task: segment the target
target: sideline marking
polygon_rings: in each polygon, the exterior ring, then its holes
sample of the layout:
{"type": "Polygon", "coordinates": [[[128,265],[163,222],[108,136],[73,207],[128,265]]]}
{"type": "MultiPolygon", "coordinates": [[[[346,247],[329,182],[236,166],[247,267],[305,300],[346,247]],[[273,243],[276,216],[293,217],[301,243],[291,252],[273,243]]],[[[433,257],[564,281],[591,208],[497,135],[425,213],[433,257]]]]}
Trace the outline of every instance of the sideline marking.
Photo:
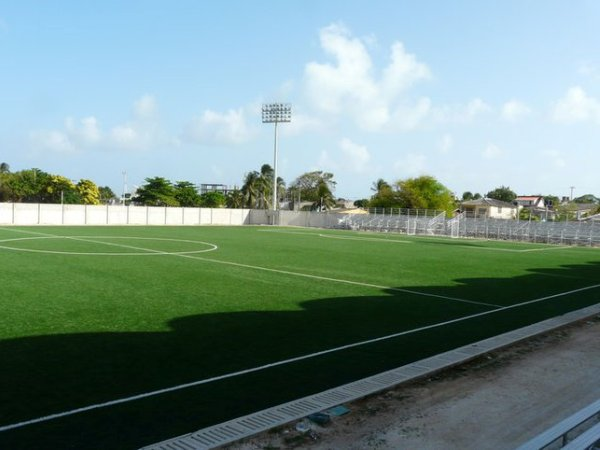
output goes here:
{"type": "MultiPolygon", "coordinates": [[[[412,244],[416,242],[413,240],[404,240],[386,239],[371,237],[367,238],[357,237],[348,237],[325,234],[314,232],[296,232],[281,230],[256,230],[262,232],[305,235],[320,237],[324,238],[367,241],[388,242],[412,244]]],[[[547,247],[540,248],[520,249],[515,249],[491,247],[472,245],[467,245],[456,243],[455,246],[474,250],[481,250],[517,253],[539,252],[557,250],[569,250],[573,247],[559,246],[552,246],[549,244],[537,244],[540,245],[546,245],[547,247]]],[[[420,239],[424,238],[429,239],[450,239],[445,236],[422,236],[415,239],[420,239]]],[[[484,243],[489,241],[476,240],[484,243]]]]}
{"type": "Polygon", "coordinates": [[[46,250],[32,249],[13,247],[0,245],[0,248],[16,251],[38,253],[95,256],[145,256],[168,255],[180,255],[204,253],[217,250],[218,246],[214,244],[200,241],[166,238],[157,238],[126,236],[59,236],[47,235],[43,236],[17,238],[0,240],[0,243],[29,240],[46,239],[66,239],[79,241],[139,250],[143,252],[129,253],[105,252],[77,252],[46,250]],[[139,240],[162,241],[181,242],[207,245],[209,249],[173,252],[169,252],[138,247],[128,245],[94,240],[95,239],[124,239],[139,240]]]}
{"type": "Polygon", "coordinates": [[[450,320],[396,333],[389,335],[332,348],[255,367],[179,385],[100,403],[62,412],[3,426],[0,426],[0,432],[23,427],[37,423],[44,422],[92,410],[129,402],[162,394],[184,389],[263,370],[343,350],[391,339],[405,335],[440,327],[491,314],[567,295],[600,287],[600,284],[594,285],[515,304],[494,310],[482,312],[450,320]]]}
{"type": "Polygon", "coordinates": [[[495,308],[500,308],[503,306],[496,304],[463,299],[441,295],[428,293],[407,289],[378,285],[367,283],[302,273],[245,264],[185,254],[169,253],[164,253],[150,249],[119,244],[100,242],[83,238],[54,235],[44,233],[18,230],[14,230],[24,233],[30,233],[50,237],[61,237],[86,242],[97,243],[122,247],[175,256],[208,262],[245,268],[300,277],[353,285],[397,292],[403,292],[428,297],[437,298],[465,303],[485,306],[495,308]]]}
{"type": "Polygon", "coordinates": [[[335,239],[346,240],[370,241],[383,242],[388,242],[408,244],[413,244],[413,241],[390,239],[386,239],[371,237],[362,237],[329,235],[329,234],[305,232],[294,232],[282,230],[257,230],[258,232],[275,233],[285,234],[306,235],[316,237],[335,239]]]}

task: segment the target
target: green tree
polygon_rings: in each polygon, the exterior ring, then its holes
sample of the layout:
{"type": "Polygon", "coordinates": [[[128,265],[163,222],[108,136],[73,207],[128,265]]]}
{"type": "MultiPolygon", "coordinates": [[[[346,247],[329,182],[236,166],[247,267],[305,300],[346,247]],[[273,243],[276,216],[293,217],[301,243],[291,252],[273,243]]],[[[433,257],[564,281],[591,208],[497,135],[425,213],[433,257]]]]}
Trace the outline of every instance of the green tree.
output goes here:
{"type": "Polygon", "coordinates": [[[600,198],[597,197],[592,194],[587,194],[573,199],[574,204],[575,203],[582,204],[588,204],[592,203],[596,204],[600,204],[600,198]]]}
{"type": "Polygon", "coordinates": [[[258,209],[269,209],[271,205],[273,189],[273,177],[274,171],[272,167],[268,164],[263,164],[261,167],[260,175],[259,175],[257,187],[258,187],[258,203],[257,205],[258,209]]]}
{"type": "Polygon", "coordinates": [[[391,189],[391,186],[384,179],[380,178],[377,181],[373,182],[373,184],[371,188],[371,190],[375,192],[375,196],[376,195],[384,191],[391,189]]]}
{"type": "Polygon", "coordinates": [[[8,181],[11,177],[10,169],[8,164],[4,162],[0,164],[0,202],[4,202],[10,200],[10,189],[8,185],[8,181]]]}
{"type": "Polygon", "coordinates": [[[107,186],[103,186],[98,188],[99,191],[100,201],[103,204],[108,204],[118,199],[118,198],[111,188],[107,186]]]}
{"type": "Polygon", "coordinates": [[[554,209],[560,205],[560,199],[556,196],[550,195],[546,195],[548,196],[544,196],[544,201],[547,206],[554,209]]]}
{"type": "Polygon", "coordinates": [[[50,175],[46,178],[44,187],[42,191],[43,195],[41,201],[48,203],[64,203],[73,204],[80,203],[81,199],[78,191],[74,183],[69,179],[61,175],[50,175]]]}
{"type": "Polygon", "coordinates": [[[397,196],[402,208],[443,210],[450,214],[456,207],[453,194],[449,189],[432,176],[425,175],[418,177],[401,180],[396,183],[397,187],[397,196]]]}
{"type": "Polygon", "coordinates": [[[254,209],[258,208],[259,189],[260,191],[259,182],[260,176],[259,172],[255,171],[251,171],[246,174],[244,180],[241,190],[243,197],[243,201],[245,206],[249,208],[254,209]]]}
{"type": "Polygon", "coordinates": [[[50,175],[36,168],[13,172],[6,180],[5,184],[8,190],[10,201],[17,202],[44,202],[46,197],[44,190],[48,176],[50,175]]]}
{"type": "MultiPolygon", "coordinates": [[[[248,172],[245,176],[241,190],[241,194],[243,199],[243,206],[253,209],[268,209],[272,207],[273,187],[273,181],[274,169],[268,164],[262,164],[260,172],[254,171],[248,172]]],[[[285,182],[281,177],[277,177],[278,200],[281,200],[285,194],[285,182]]]]}
{"type": "Polygon", "coordinates": [[[314,171],[302,174],[291,183],[290,188],[294,193],[299,193],[303,201],[320,202],[321,193],[325,193],[325,186],[331,194],[335,189],[336,182],[334,180],[334,175],[331,173],[320,171],[314,171]]]}
{"type": "Polygon", "coordinates": [[[488,198],[495,199],[501,201],[508,202],[506,203],[511,203],[517,198],[517,194],[508,187],[506,186],[501,186],[487,193],[486,196],[488,198]]]}
{"type": "Polygon", "coordinates": [[[367,199],[361,199],[354,201],[353,205],[358,208],[365,208],[369,207],[369,200],[367,199]]]}
{"type": "Polygon", "coordinates": [[[369,202],[369,207],[378,208],[398,208],[403,207],[400,199],[398,196],[397,186],[392,187],[391,185],[381,178],[374,182],[371,190],[375,192],[369,202]]]}
{"type": "Polygon", "coordinates": [[[207,192],[201,195],[200,198],[201,206],[211,208],[217,208],[222,207],[226,204],[226,199],[224,195],[220,192],[212,191],[214,192],[207,192]]]}
{"type": "Polygon", "coordinates": [[[519,212],[519,220],[530,221],[539,221],[540,217],[536,216],[532,211],[530,208],[522,208],[519,212]]]}
{"type": "Polygon", "coordinates": [[[178,202],[180,206],[185,207],[195,207],[200,206],[202,202],[201,197],[198,193],[195,185],[188,181],[178,181],[174,186],[174,197],[178,202]]]}
{"type": "Polygon", "coordinates": [[[170,181],[162,177],[145,178],[146,183],[138,188],[136,195],[132,200],[136,203],[149,206],[179,206],[179,203],[175,197],[175,189],[170,181]]]}
{"type": "Polygon", "coordinates": [[[227,194],[225,203],[228,208],[233,208],[235,209],[242,208],[244,204],[244,197],[242,191],[239,189],[235,188],[227,194]]]}
{"type": "Polygon", "coordinates": [[[313,203],[313,208],[311,209],[316,209],[320,211],[323,211],[327,209],[330,209],[335,206],[336,202],[332,192],[329,185],[325,180],[321,180],[317,186],[317,190],[316,191],[317,195],[317,199],[313,203]]]}

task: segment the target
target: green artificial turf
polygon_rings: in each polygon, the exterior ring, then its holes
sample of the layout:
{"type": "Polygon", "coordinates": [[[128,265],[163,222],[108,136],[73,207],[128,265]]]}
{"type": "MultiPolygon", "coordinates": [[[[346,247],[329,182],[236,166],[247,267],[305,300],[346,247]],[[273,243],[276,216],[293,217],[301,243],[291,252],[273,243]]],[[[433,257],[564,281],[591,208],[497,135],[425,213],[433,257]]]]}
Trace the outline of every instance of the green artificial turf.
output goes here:
{"type": "Polygon", "coordinates": [[[600,288],[580,289],[600,284],[600,253],[599,249],[553,247],[543,245],[434,238],[344,231],[263,227],[0,227],[0,269],[3,277],[0,301],[0,427],[53,414],[240,371],[292,358],[571,291],[576,292],[375,343],[367,344],[185,389],[0,432],[0,448],[22,449],[53,448],[102,449],[135,448],[381,372],[419,359],[600,301],[600,288]]]}

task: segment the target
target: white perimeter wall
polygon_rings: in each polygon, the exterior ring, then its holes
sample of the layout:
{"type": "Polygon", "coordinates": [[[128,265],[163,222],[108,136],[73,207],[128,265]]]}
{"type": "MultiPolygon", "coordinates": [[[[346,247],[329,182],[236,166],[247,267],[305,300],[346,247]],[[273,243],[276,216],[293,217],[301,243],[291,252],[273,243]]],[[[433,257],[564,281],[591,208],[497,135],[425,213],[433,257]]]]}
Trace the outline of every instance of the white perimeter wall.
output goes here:
{"type": "Polygon", "coordinates": [[[0,203],[0,225],[232,225],[269,224],[271,219],[265,211],[254,211],[246,209],[156,207],[109,205],[70,205],[48,204],[6,203],[0,203]]]}
{"type": "Polygon", "coordinates": [[[0,203],[0,225],[169,225],[268,225],[275,224],[285,226],[316,227],[321,228],[335,227],[344,215],[326,212],[303,212],[282,210],[275,213],[269,210],[210,208],[158,207],[111,205],[74,205],[11,203],[0,203]]]}

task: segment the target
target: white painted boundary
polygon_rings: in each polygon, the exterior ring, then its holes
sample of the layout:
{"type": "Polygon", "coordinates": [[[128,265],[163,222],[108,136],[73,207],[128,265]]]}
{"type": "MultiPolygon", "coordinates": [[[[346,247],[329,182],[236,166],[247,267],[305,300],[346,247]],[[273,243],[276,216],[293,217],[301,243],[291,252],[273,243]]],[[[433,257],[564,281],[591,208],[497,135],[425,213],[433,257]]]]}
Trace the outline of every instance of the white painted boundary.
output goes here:
{"type": "Polygon", "coordinates": [[[214,244],[205,242],[180,239],[126,236],[49,236],[41,236],[6,239],[0,240],[0,244],[19,241],[45,239],[62,239],[77,240],[86,242],[139,250],[141,252],[128,253],[118,252],[82,252],[62,251],[33,249],[25,248],[13,247],[6,245],[0,245],[0,248],[20,252],[72,255],[82,256],[128,256],[173,255],[182,255],[204,253],[217,250],[218,246],[214,244]],[[91,239],[124,239],[139,240],[160,241],[181,242],[205,245],[209,248],[197,250],[170,252],[155,250],[151,250],[144,248],[101,241],[96,241],[91,239]]]}
{"type": "MultiPolygon", "coordinates": [[[[405,240],[384,238],[353,236],[349,236],[326,234],[315,232],[307,232],[280,230],[257,230],[263,232],[286,234],[304,235],[325,238],[345,240],[370,241],[388,243],[396,243],[411,244],[415,242],[414,240],[405,240]]],[[[573,247],[559,246],[547,244],[535,244],[540,248],[518,249],[501,248],[482,246],[454,244],[457,247],[473,250],[494,251],[500,252],[519,253],[541,252],[559,250],[571,250],[578,247],[573,247]]],[[[446,236],[426,236],[427,239],[448,240],[446,236]]],[[[524,245],[528,243],[516,242],[510,243],[524,245]]],[[[489,243],[490,241],[479,240],[479,242],[485,243],[489,243]]],[[[423,239],[422,236],[417,239],[423,239]]]]}
{"type": "MultiPolygon", "coordinates": [[[[383,341],[472,319],[552,299],[566,296],[576,293],[600,288],[600,284],[593,285],[514,304],[507,306],[492,305],[486,303],[463,300],[395,288],[385,287],[331,278],[291,272],[217,260],[187,255],[170,254],[169,255],[254,269],[331,281],[374,287],[381,289],[389,289],[416,294],[444,298],[450,300],[455,300],[495,307],[495,309],[425,326],[380,337],[344,345],[255,367],[161,389],[91,405],[12,424],[0,426],[0,433],[34,424],[61,418],[93,410],[130,402],[163,394],[260,371],[349,349],[383,341]]],[[[78,240],[95,243],[106,244],[105,242],[22,230],[10,230],[19,232],[78,240]]],[[[143,249],[124,245],[124,247],[135,248],[139,251],[143,249]]],[[[146,251],[155,252],[151,248],[146,251]]],[[[111,244],[117,246],[121,244],[111,244]]]]}
{"type": "Polygon", "coordinates": [[[527,305],[584,291],[599,288],[600,284],[590,286],[520,303],[462,317],[380,337],[341,346],[284,360],[205,379],[122,398],[106,402],[91,405],[67,411],[8,425],[0,426],[0,432],[6,431],[77,414],[93,410],[130,402],[167,393],[181,390],[217,381],[235,377],[264,370],[271,368],[317,357],[336,352],[383,341],[391,339],[464,321],[527,305]]]}
{"type": "Polygon", "coordinates": [[[176,449],[199,450],[206,450],[220,447],[270,429],[304,418],[313,413],[323,412],[330,408],[417,380],[426,378],[443,370],[463,364],[483,355],[496,351],[525,340],[569,325],[579,321],[598,316],[600,309],[600,303],[595,305],[578,310],[477,342],[470,344],[356,381],[240,417],[215,425],[144,447],[142,450],[172,450],[176,449]]]}

